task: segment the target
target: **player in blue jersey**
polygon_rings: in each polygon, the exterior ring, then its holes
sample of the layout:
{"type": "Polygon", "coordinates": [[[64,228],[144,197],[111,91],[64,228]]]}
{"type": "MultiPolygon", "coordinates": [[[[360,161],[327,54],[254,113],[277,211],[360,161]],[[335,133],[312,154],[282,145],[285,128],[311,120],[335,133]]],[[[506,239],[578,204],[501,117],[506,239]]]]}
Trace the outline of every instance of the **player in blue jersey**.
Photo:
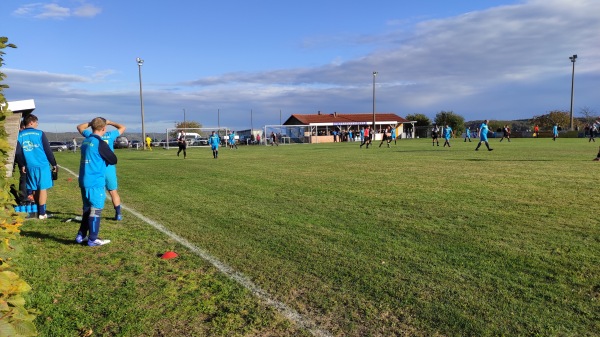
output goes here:
{"type": "Polygon", "coordinates": [[[81,158],[79,172],[79,184],[81,191],[83,206],[83,212],[82,221],[76,237],[76,243],[82,243],[89,231],[88,246],[97,246],[107,244],[111,240],[103,240],[98,237],[100,229],[101,214],[106,197],[105,193],[106,175],[107,165],[117,165],[117,158],[106,142],[101,137],[105,135],[106,131],[107,122],[104,118],[98,117],[87,123],[91,127],[92,131],[83,141],[81,145],[81,158]]]}
{"type": "Polygon", "coordinates": [[[489,131],[488,126],[489,121],[485,120],[481,125],[479,129],[479,135],[480,141],[477,146],[475,150],[478,151],[482,143],[485,143],[486,147],[487,147],[488,151],[494,150],[489,147],[488,138],[487,136],[489,131]]]}
{"type": "Polygon", "coordinates": [[[558,136],[558,125],[556,124],[555,123],[552,130],[553,136],[553,141],[555,141],[558,136]]]}
{"type": "Polygon", "coordinates": [[[465,132],[465,138],[464,142],[467,142],[467,138],[470,143],[471,141],[471,131],[469,127],[467,125],[465,132]]]}
{"type": "Polygon", "coordinates": [[[229,135],[229,140],[228,138],[229,144],[230,149],[233,149],[235,146],[235,149],[238,149],[235,138],[235,131],[231,131],[231,133],[229,135]]]}
{"type": "MultiPolygon", "coordinates": [[[[121,210],[121,200],[118,191],[118,183],[116,170],[116,166],[110,165],[106,168],[105,185],[110,195],[115,211],[114,219],[118,221],[122,220],[123,218],[121,210]]],[[[106,126],[114,126],[116,129],[104,133],[101,137],[107,144],[114,153],[114,143],[117,137],[121,136],[125,132],[126,128],[124,125],[106,119],[106,126]]],[[[77,130],[85,137],[89,137],[93,132],[93,130],[89,130],[90,122],[86,122],[77,126],[77,130]]]]}
{"type": "Polygon", "coordinates": [[[392,126],[394,127],[391,127],[391,138],[394,142],[395,146],[397,144],[396,141],[396,126],[392,126]]]}
{"type": "Polygon", "coordinates": [[[24,129],[19,132],[15,159],[18,161],[22,173],[26,174],[27,181],[26,185],[28,192],[31,190],[38,209],[38,217],[42,220],[48,217],[46,213],[47,189],[53,187],[52,172],[58,172],[57,164],[54,156],[51,150],[47,137],[43,131],[36,129],[38,125],[38,117],[30,113],[24,118],[23,123],[24,129]]]}
{"type": "Polygon", "coordinates": [[[444,130],[444,135],[445,141],[443,146],[444,148],[447,144],[449,148],[450,147],[450,143],[449,143],[451,136],[452,138],[453,131],[451,127],[447,124],[446,123],[444,130]]]}
{"type": "Polygon", "coordinates": [[[218,158],[218,149],[220,141],[220,140],[219,136],[214,132],[216,131],[212,131],[212,133],[210,137],[209,138],[209,144],[213,153],[213,158],[216,159],[218,158]]]}

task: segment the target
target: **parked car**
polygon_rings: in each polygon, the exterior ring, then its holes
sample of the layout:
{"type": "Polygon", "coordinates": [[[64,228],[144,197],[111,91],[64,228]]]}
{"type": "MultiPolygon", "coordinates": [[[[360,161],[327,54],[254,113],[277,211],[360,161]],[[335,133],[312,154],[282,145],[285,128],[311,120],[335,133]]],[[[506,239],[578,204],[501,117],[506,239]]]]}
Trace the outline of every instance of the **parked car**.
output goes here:
{"type": "Polygon", "coordinates": [[[143,145],[141,141],[139,140],[132,140],[130,143],[130,144],[132,148],[136,148],[143,147],[143,145]]]}
{"type": "Polygon", "coordinates": [[[113,144],[114,148],[117,149],[124,148],[128,148],[129,146],[129,142],[126,136],[120,136],[116,138],[113,144]]]}
{"type": "Polygon", "coordinates": [[[194,146],[207,146],[208,144],[208,139],[206,138],[198,138],[194,140],[191,145],[194,146]]]}
{"type": "Polygon", "coordinates": [[[49,144],[52,151],[60,152],[69,150],[68,149],[68,147],[66,143],[65,142],[51,141],[49,144]]]}

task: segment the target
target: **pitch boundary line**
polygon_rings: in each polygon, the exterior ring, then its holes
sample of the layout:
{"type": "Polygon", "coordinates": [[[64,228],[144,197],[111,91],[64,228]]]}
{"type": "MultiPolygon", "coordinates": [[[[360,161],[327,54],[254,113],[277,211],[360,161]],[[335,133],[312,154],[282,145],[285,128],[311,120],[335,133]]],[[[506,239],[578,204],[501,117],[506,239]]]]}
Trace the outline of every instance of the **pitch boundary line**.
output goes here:
{"type": "MultiPolygon", "coordinates": [[[[219,260],[206,251],[198,247],[187,240],[171,231],[159,223],[152,220],[135,210],[121,203],[121,207],[138,218],[187,248],[194,253],[211,264],[229,278],[240,284],[265,303],[275,309],[286,318],[294,322],[301,327],[310,331],[314,336],[325,337],[330,337],[332,334],[318,327],[316,323],[300,314],[295,310],[284,303],[273,299],[270,294],[251,281],[248,277],[232,268],[219,260]]],[[[60,168],[68,172],[72,175],[78,178],[79,176],[74,172],[65,167],[59,165],[60,168]]],[[[107,199],[110,199],[109,194],[107,194],[107,199]]]]}

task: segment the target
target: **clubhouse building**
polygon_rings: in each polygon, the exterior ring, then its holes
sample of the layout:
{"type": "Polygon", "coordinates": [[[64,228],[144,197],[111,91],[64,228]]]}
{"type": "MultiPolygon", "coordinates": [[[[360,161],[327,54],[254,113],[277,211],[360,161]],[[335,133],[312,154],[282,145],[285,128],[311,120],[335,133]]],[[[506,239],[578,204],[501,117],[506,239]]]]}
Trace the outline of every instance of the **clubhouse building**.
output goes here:
{"type": "MultiPolygon", "coordinates": [[[[319,111],[317,114],[293,114],[284,122],[283,126],[303,126],[307,127],[304,136],[310,138],[310,143],[325,143],[334,141],[334,134],[344,137],[348,137],[351,133],[355,141],[362,128],[373,125],[373,119],[375,119],[375,140],[382,140],[382,134],[388,126],[396,129],[396,133],[400,138],[403,134],[410,137],[416,121],[409,121],[393,113],[376,113],[375,116],[371,113],[344,114],[335,112],[330,114],[325,114],[319,111]]],[[[343,140],[351,140],[346,138],[339,138],[343,140]]]]}

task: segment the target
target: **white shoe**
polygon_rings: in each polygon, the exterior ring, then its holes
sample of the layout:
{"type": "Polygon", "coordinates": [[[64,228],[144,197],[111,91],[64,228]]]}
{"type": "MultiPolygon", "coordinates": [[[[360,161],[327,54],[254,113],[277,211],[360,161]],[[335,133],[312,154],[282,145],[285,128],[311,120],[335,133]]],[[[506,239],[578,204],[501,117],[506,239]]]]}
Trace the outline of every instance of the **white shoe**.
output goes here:
{"type": "Polygon", "coordinates": [[[88,241],[88,246],[99,246],[107,244],[111,242],[110,240],[104,240],[97,238],[96,240],[92,241],[88,241]]]}
{"type": "Polygon", "coordinates": [[[39,220],[44,220],[48,218],[48,215],[46,214],[42,215],[40,215],[38,216],[39,220]]]}

